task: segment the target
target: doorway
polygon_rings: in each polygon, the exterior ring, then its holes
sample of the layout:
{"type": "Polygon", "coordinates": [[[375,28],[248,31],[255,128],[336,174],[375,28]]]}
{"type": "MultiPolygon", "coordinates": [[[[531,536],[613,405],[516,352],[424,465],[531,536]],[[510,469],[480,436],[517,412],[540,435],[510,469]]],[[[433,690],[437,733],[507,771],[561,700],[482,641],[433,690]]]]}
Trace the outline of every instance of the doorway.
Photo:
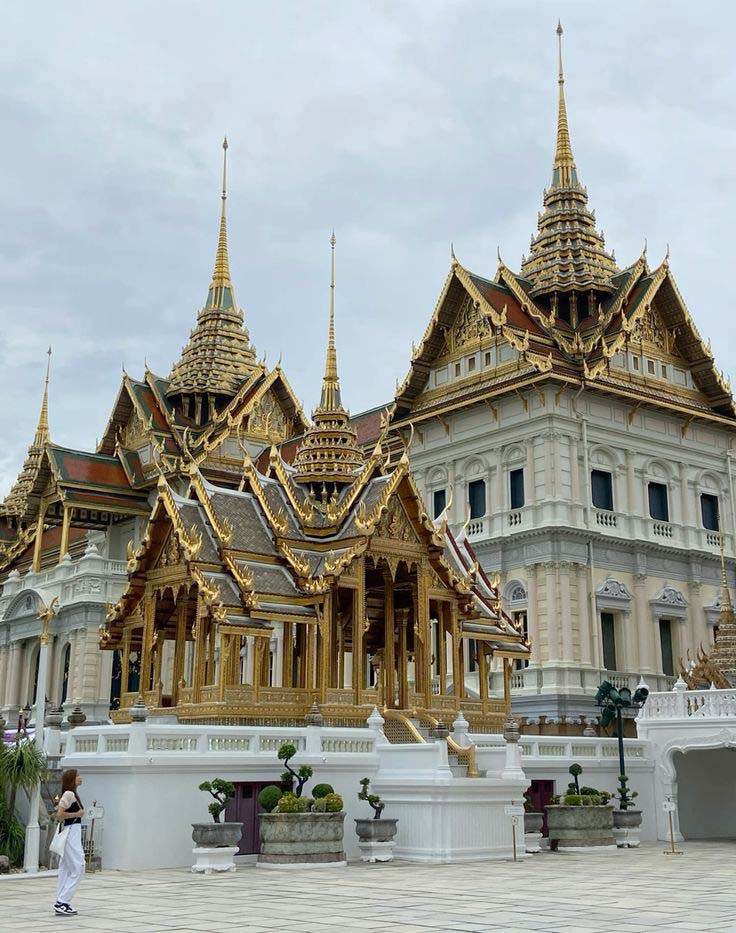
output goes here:
{"type": "Polygon", "coordinates": [[[542,836],[548,836],[546,805],[550,803],[555,791],[555,782],[552,780],[532,780],[527,793],[532,805],[534,811],[544,813],[542,832],[542,836]]]}
{"type": "Polygon", "coordinates": [[[264,787],[274,785],[284,787],[277,781],[264,781],[262,782],[235,782],[235,796],[227,804],[224,815],[224,822],[243,822],[243,832],[236,855],[251,855],[260,853],[259,815],[262,811],[257,798],[264,787]]]}

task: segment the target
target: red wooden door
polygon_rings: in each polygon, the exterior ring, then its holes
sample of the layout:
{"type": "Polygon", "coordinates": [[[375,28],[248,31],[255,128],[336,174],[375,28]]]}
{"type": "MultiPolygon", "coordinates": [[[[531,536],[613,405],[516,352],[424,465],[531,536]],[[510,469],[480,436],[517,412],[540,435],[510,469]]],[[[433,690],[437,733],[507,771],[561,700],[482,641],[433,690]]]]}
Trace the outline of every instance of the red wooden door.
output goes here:
{"type": "Polygon", "coordinates": [[[262,788],[278,783],[271,781],[264,782],[235,782],[235,797],[228,802],[224,816],[225,821],[243,822],[243,831],[237,855],[258,854],[260,850],[259,815],[261,809],[258,803],[258,796],[262,788]]]}
{"type": "Polygon", "coordinates": [[[552,780],[532,780],[528,793],[535,812],[542,812],[544,816],[542,831],[543,836],[548,836],[546,805],[550,803],[551,799],[555,792],[555,782],[552,780]]]}

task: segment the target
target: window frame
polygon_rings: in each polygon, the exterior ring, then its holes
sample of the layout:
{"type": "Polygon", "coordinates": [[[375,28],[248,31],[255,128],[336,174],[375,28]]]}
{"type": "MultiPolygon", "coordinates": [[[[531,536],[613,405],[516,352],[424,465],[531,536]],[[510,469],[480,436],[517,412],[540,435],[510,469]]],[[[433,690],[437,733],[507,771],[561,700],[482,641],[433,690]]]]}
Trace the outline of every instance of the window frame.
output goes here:
{"type": "Polygon", "coordinates": [[[614,502],[614,495],[613,474],[611,471],[593,467],[591,470],[591,500],[593,507],[601,511],[607,511],[611,512],[615,511],[614,502]],[[596,477],[606,477],[608,485],[606,490],[607,494],[604,498],[607,504],[603,505],[596,501],[596,485],[595,481],[596,477]]]}
{"type": "Polygon", "coordinates": [[[668,485],[655,480],[649,480],[647,486],[647,492],[649,516],[652,520],[666,523],[670,523],[669,496],[669,492],[668,485]],[[662,517],[654,514],[652,494],[655,488],[664,490],[664,512],[666,517],[662,517]]]}
{"type": "Polygon", "coordinates": [[[447,506],[447,489],[443,487],[432,491],[432,499],[433,519],[437,519],[447,506]],[[442,495],[442,507],[437,510],[437,497],[442,495]]]}
{"type": "Polygon", "coordinates": [[[720,500],[717,494],[706,492],[701,492],[700,497],[700,510],[702,526],[706,530],[714,532],[720,532],[720,500]],[[706,518],[704,506],[706,500],[714,502],[715,527],[712,527],[706,523],[706,518]]]}
{"type": "Polygon", "coordinates": [[[470,516],[471,520],[478,520],[483,518],[487,513],[487,492],[485,480],[481,478],[472,480],[468,482],[468,503],[470,510],[470,516]],[[474,514],[473,501],[473,497],[471,493],[471,487],[482,490],[482,509],[479,514],[474,514]]]}
{"type": "Polygon", "coordinates": [[[513,511],[519,510],[525,506],[525,488],[524,467],[520,467],[509,470],[509,497],[510,509],[513,511]],[[518,481],[520,477],[520,486],[521,500],[519,504],[515,504],[515,491],[517,494],[516,500],[518,503],[518,497],[519,487],[515,487],[515,477],[518,481]]]}
{"type": "Polygon", "coordinates": [[[603,656],[603,665],[605,670],[614,672],[619,670],[618,663],[618,657],[616,633],[616,618],[614,613],[609,611],[601,611],[600,616],[601,638],[601,644],[603,656]],[[608,664],[611,659],[613,663],[613,667],[608,664]]]}

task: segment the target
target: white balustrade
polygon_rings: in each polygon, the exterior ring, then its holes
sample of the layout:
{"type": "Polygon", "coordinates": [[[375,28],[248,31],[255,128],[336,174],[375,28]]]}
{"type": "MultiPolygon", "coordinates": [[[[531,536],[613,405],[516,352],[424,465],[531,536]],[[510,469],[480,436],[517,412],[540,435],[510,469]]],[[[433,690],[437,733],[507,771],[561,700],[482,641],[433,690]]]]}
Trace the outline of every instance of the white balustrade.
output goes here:
{"type": "Polygon", "coordinates": [[[597,525],[607,528],[617,528],[617,517],[616,513],[609,511],[596,511],[596,521],[597,525]]]}
{"type": "Polygon", "coordinates": [[[651,693],[637,718],[648,723],[657,720],[688,719],[715,719],[736,718],[736,689],[712,690],[694,690],[676,689],[671,692],[661,693],[651,693]]]}
{"type": "Polygon", "coordinates": [[[523,514],[521,510],[516,510],[508,513],[508,522],[509,526],[518,526],[522,524],[523,518],[523,514]]]}
{"type": "Polygon", "coordinates": [[[673,537],[673,529],[671,524],[667,522],[653,521],[652,524],[652,529],[655,536],[670,539],[673,537]]]}

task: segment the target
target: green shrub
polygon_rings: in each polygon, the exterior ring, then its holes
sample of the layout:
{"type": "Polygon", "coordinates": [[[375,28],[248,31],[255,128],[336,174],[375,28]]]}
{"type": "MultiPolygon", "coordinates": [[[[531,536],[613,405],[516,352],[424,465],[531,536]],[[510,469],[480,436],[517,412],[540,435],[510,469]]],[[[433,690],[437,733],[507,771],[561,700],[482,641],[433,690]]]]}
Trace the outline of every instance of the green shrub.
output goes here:
{"type": "Polygon", "coordinates": [[[286,793],[278,800],[277,813],[297,813],[306,812],[308,808],[308,798],[297,797],[292,793],[286,793]]]}
{"type": "Polygon", "coordinates": [[[228,800],[235,796],[235,789],[234,784],[219,778],[210,781],[202,782],[199,786],[200,790],[209,793],[214,798],[213,802],[209,804],[208,809],[215,823],[220,823],[220,814],[225,810],[228,800]]]}
{"type": "Polygon", "coordinates": [[[580,788],[580,795],[597,795],[600,793],[597,789],[590,787],[584,786],[580,788]]]}
{"type": "Polygon", "coordinates": [[[288,781],[296,783],[295,796],[301,797],[304,786],[309,779],[313,774],[313,770],[310,766],[302,765],[296,772],[288,762],[296,755],[297,749],[293,744],[285,743],[280,746],[277,755],[278,759],[284,762],[286,770],[282,776],[282,781],[288,781]]]}
{"type": "Polygon", "coordinates": [[[312,806],[312,812],[319,813],[323,813],[327,812],[327,797],[320,798],[316,798],[312,806]]]}
{"type": "Polygon", "coordinates": [[[579,794],[566,794],[563,801],[565,806],[579,806],[583,805],[583,797],[579,794]]]}
{"type": "Polygon", "coordinates": [[[315,799],[323,798],[330,794],[334,794],[334,789],[329,783],[321,783],[314,786],[312,794],[315,799]]]}
{"type": "Polygon", "coordinates": [[[332,793],[327,795],[324,799],[326,803],[326,812],[341,812],[343,809],[343,798],[338,794],[332,793]]]}
{"type": "Polygon", "coordinates": [[[273,784],[262,789],[258,796],[258,801],[261,807],[265,812],[270,813],[275,809],[283,795],[282,790],[273,784]]]}

